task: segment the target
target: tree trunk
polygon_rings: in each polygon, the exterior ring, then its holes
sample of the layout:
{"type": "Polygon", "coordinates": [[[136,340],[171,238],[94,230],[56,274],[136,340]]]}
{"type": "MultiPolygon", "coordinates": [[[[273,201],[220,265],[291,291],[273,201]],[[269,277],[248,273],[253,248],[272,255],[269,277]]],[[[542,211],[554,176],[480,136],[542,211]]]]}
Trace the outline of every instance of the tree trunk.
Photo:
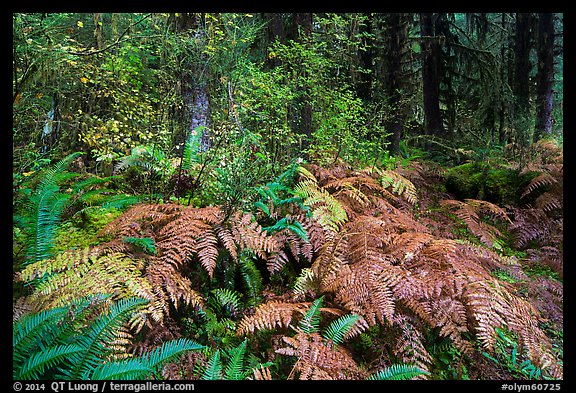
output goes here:
{"type": "MultiPolygon", "coordinates": [[[[284,24],[282,14],[276,13],[263,13],[262,17],[266,22],[266,34],[265,41],[263,47],[268,48],[271,43],[277,40],[281,43],[286,43],[286,33],[284,28],[284,24]]],[[[277,57],[269,57],[267,52],[266,54],[265,67],[267,69],[271,69],[279,65],[280,62],[277,57]]]]}
{"type": "MultiPolygon", "coordinates": [[[[209,99],[209,95],[206,81],[197,79],[197,75],[202,74],[195,69],[187,69],[188,66],[193,68],[194,64],[186,64],[186,58],[181,58],[178,63],[186,66],[180,72],[180,89],[185,105],[182,115],[184,120],[188,122],[188,128],[174,134],[172,144],[181,147],[183,153],[183,146],[190,132],[201,126],[207,127],[202,130],[201,149],[206,150],[210,148],[212,143],[209,130],[210,108],[209,99]]],[[[200,15],[191,13],[180,13],[171,15],[171,25],[174,32],[189,34],[191,37],[204,35],[202,19],[200,15]]]]}
{"type": "Polygon", "coordinates": [[[531,68],[530,58],[529,58],[531,47],[531,23],[532,15],[529,13],[518,13],[516,16],[515,37],[514,56],[514,75],[512,88],[514,96],[514,119],[515,123],[516,139],[520,144],[525,145],[529,142],[528,131],[528,123],[530,116],[530,81],[529,76],[531,68]]]}
{"type": "Polygon", "coordinates": [[[552,113],[554,72],[554,31],[553,14],[549,13],[539,13],[538,38],[538,51],[537,86],[537,100],[536,104],[537,108],[536,131],[535,140],[550,135],[552,131],[552,124],[553,120],[552,113]]]}
{"type": "MultiPolygon", "coordinates": [[[[367,42],[372,33],[372,28],[373,18],[372,14],[366,14],[366,19],[365,23],[360,25],[360,32],[364,34],[363,40],[367,40],[364,43],[365,49],[359,51],[359,64],[362,69],[368,71],[372,71],[373,65],[374,51],[371,42],[367,42]]],[[[365,101],[370,101],[372,98],[372,72],[358,72],[358,80],[356,84],[356,91],[359,98],[365,101]]]]}
{"type": "MultiPolygon", "coordinates": [[[[308,156],[307,150],[309,149],[312,137],[312,109],[308,92],[305,86],[295,103],[295,117],[293,122],[292,129],[295,133],[302,136],[301,150],[304,151],[304,157],[308,156]]],[[[301,42],[310,37],[312,30],[312,25],[313,19],[311,13],[293,13],[291,28],[288,33],[286,39],[289,40],[293,39],[301,42]]],[[[305,70],[303,77],[306,78],[305,70]]]]}
{"type": "Polygon", "coordinates": [[[404,65],[406,61],[408,37],[408,30],[409,14],[392,13],[388,14],[377,14],[375,18],[377,63],[375,69],[375,76],[377,80],[377,90],[382,92],[387,105],[391,110],[390,114],[383,127],[392,134],[390,138],[390,150],[393,154],[398,152],[406,115],[406,106],[402,99],[405,86],[405,78],[404,65]]]}
{"type": "Polygon", "coordinates": [[[440,75],[439,69],[440,65],[440,50],[439,37],[435,36],[434,22],[435,16],[431,13],[420,13],[422,48],[422,70],[423,92],[423,101],[425,120],[425,133],[432,136],[444,137],[445,133],[440,108],[440,99],[439,95],[440,75]]]}
{"type": "Polygon", "coordinates": [[[94,13],[93,16],[94,23],[95,27],[94,34],[96,46],[97,51],[98,50],[102,49],[102,23],[100,20],[101,14],[99,13],[94,13]]]}
{"type": "Polygon", "coordinates": [[[506,93],[506,72],[508,65],[509,54],[507,48],[509,43],[508,25],[506,18],[506,13],[501,13],[501,17],[500,21],[501,25],[501,35],[500,39],[501,43],[500,58],[500,67],[501,89],[500,95],[501,95],[499,112],[498,113],[499,120],[498,137],[498,142],[501,146],[507,144],[506,125],[506,99],[505,101],[506,93]]]}

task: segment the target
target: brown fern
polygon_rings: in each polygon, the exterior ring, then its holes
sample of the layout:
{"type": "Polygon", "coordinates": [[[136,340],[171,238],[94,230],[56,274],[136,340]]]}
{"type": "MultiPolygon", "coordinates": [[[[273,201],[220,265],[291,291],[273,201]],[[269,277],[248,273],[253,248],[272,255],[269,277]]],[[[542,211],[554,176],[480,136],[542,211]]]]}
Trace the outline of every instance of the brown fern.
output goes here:
{"type": "MultiPolygon", "coordinates": [[[[447,337],[465,354],[471,354],[475,347],[468,337],[473,334],[487,351],[493,350],[497,336],[497,328],[509,327],[517,334],[526,352],[534,363],[545,368],[552,375],[558,375],[560,368],[553,360],[550,341],[537,325],[538,311],[525,300],[517,296],[514,287],[495,278],[491,272],[496,269],[518,273],[519,265],[510,263],[507,259],[488,249],[468,243],[434,236],[429,229],[415,221],[408,210],[400,209],[376,187],[362,187],[359,180],[365,175],[353,174],[347,168],[330,176],[326,172],[318,177],[318,186],[332,191],[334,195],[347,210],[349,220],[315,249],[315,256],[306,279],[316,286],[315,294],[332,294],[334,304],[345,312],[351,312],[361,316],[369,325],[380,325],[395,328],[409,318],[414,329],[422,329],[426,326],[436,328],[440,336],[447,337]]],[[[487,218],[510,225],[511,221],[507,213],[498,206],[482,200],[444,200],[443,205],[454,212],[484,244],[491,245],[503,236],[496,227],[483,221],[487,218]]],[[[395,354],[426,367],[431,360],[421,344],[416,352],[403,351],[400,343],[395,354]]],[[[335,377],[326,370],[317,370],[302,362],[294,369],[306,377],[335,377]]],[[[298,348],[311,346],[302,339],[291,339],[290,346],[282,350],[287,354],[304,356],[305,351],[298,348]]],[[[417,334],[406,331],[404,337],[416,341],[417,334]]]]}
{"type": "Polygon", "coordinates": [[[302,380],[333,380],[356,379],[365,379],[366,375],[358,366],[352,357],[350,353],[341,346],[336,347],[328,345],[322,337],[317,333],[307,333],[299,332],[293,337],[283,336],[286,347],[276,349],[277,353],[288,356],[293,356],[297,358],[296,362],[288,378],[293,380],[297,377],[302,380]]]}
{"type": "Polygon", "coordinates": [[[449,199],[440,201],[441,206],[453,212],[468,228],[482,243],[489,247],[494,247],[494,242],[503,237],[502,233],[494,226],[482,220],[481,215],[487,216],[495,220],[505,221],[511,223],[507,213],[500,207],[490,202],[476,199],[468,199],[461,201],[449,199]]]}

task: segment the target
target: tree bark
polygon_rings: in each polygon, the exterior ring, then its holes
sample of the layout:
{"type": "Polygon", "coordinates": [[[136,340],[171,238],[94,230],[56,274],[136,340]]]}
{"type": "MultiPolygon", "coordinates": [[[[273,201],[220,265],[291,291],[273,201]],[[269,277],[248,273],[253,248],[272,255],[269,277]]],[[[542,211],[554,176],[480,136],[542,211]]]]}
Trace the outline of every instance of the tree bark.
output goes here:
{"type": "Polygon", "coordinates": [[[101,14],[99,13],[95,13],[94,12],[93,17],[95,28],[94,32],[95,42],[97,50],[103,49],[102,48],[102,24],[100,20],[101,14]]]}
{"type": "Polygon", "coordinates": [[[513,91],[520,105],[527,106],[529,98],[529,75],[531,67],[529,56],[531,47],[530,42],[531,38],[530,23],[531,15],[526,13],[518,13],[516,17],[515,40],[514,57],[515,55],[515,67],[513,91]]]}
{"type": "MultiPolygon", "coordinates": [[[[312,108],[310,102],[308,89],[304,86],[295,104],[295,116],[292,128],[294,132],[302,136],[301,148],[305,157],[308,156],[307,150],[309,149],[312,137],[312,108]]],[[[311,13],[293,13],[291,28],[288,33],[286,39],[289,40],[293,39],[302,42],[311,36],[312,28],[313,18],[311,13]]],[[[307,76],[304,70],[303,79],[307,76]]]]}
{"type": "MultiPolygon", "coordinates": [[[[182,114],[184,121],[188,121],[188,129],[174,133],[172,144],[181,147],[183,153],[183,146],[190,133],[195,129],[201,126],[207,127],[202,130],[201,149],[206,150],[210,148],[212,144],[209,128],[210,124],[210,98],[206,80],[198,80],[196,75],[202,74],[196,70],[183,68],[180,72],[180,90],[185,103],[185,108],[182,114]]],[[[191,13],[170,14],[171,20],[171,26],[173,31],[186,34],[199,36],[204,34],[203,30],[202,15],[191,13]]],[[[194,64],[186,64],[186,59],[182,57],[177,62],[193,68],[194,64]]]]}
{"type": "Polygon", "coordinates": [[[547,136],[551,134],[553,121],[552,113],[553,95],[554,67],[554,27],[553,14],[549,13],[539,13],[538,36],[538,48],[537,55],[538,59],[537,76],[537,99],[536,104],[537,108],[536,131],[535,139],[539,139],[547,136]]]}
{"type": "Polygon", "coordinates": [[[439,90],[440,82],[440,74],[439,70],[440,64],[440,50],[439,37],[435,37],[434,20],[438,17],[431,13],[420,13],[421,36],[422,40],[421,46],[422,48],[422,70],[423,92],[423,100],[425,120],[425,133],[432,136],[444,137],[446,133],[443,124],[440,108],[440,94],[439,90]]]}
{"type": "MultiPolygon", "coordinates": [[[[263,13],[262,18],[266,21],[267,25],[266,30],[266,36],[264,44],[264,48],[268,48],[271,43],[277,40],[281,43],[286,43],[286,34],[282,14],[278,13],[263,13]]],[[[266,53],[266,57],[265,64],[266,69],[271,69],[281,64],[277,57],[268,58],[268,53],[266,53]]]]}
{"type": "Polygon", "coordinates": [[[386,104],[391,110],[389,118],[385,121],[384,128],[391,133],[390,140],[390,150],[393,154],[398,152],[406,115],[406,105],[403,101],[403,96],[406,77],[403,66],[406,62],[408,38],[408,25],[410,18],[410,14],[394,13],[388,14],[377,14],[375,27],[378,31],[376,40],[377,62],[374,76],[378,79],[377,90],[383,93],[386,104]]]}

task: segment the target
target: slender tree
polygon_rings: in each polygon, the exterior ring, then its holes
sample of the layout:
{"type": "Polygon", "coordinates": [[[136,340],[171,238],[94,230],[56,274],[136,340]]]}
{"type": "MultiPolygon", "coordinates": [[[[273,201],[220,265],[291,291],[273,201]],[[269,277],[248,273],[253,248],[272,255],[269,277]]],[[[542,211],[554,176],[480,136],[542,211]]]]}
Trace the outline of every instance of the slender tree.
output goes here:
{"type": "Polygon", "coordinates": [[[538,42],[537,55],[538,59],[537,74],[537,95],[536,104],[537,108],[536,129],[535,139],[539,139],[548,135],[552,132],[552,115],[553,93],[554,71],[554,25],[553,14],[549,13],[540,13],[538,16],[538,42]]]}
{"type": "Polygon", "coordinates": [[[440,45],[439,38],[435,33],[435,22],[439,16],[438,14],[426,13],[420,13],[420,21],[422,45],[422,70],[423,92],[423,103],[425,119],[425,134],[442,137],[445,136],[445,132],[440,109],[440,45]]]}
{"type": "Polygon", "coordinates": [[[386,130],[392,133],[390,149],[394,154],[398,152],[403,129],[407,113],[406,108],[406,101],[404,97],[404,90],[406,83],[405,64],[407,63],[406,58],[409,53],[408,45],[408,34],[411,15],[404,13],[375,14],[376,28],[377,32],[376,37],[375,53],[377,57],[377,61],[375,65],[375,76],[378,80],[375,91],[384,95],[384,99],[391,112],[384,125],[386,130]]]}
{"type": "Polygon", "coordinates": [[[529,142],[527,135],[527,121],[530,117],[530,72],[532,67],[530,62],[531,40],[532,31],[531,26],[532,13],[517,13],[516,17],[514,47],[514,75],[512,88],[515,99],[514,112],[514,116],[516,123],[516,137],[519,143],[524,144],[529,142]]]}

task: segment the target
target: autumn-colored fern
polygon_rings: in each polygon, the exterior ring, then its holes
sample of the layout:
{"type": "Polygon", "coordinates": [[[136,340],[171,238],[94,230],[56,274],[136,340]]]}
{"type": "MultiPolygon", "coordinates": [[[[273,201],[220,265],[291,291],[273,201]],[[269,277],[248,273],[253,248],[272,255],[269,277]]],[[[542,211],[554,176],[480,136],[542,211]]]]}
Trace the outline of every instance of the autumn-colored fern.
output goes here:
{"type": "MultiPolygon", "coordinates": [[[[405,325],[398,339],[414,343],[414,351],[406,351],[402,345],[395,347],[396,356],[419,365],[420,369],[427,370],[431,359],[422,342],[421,329],[426,326],[435,329],[441,337],[446,337],[465,354],[471,355],[474,350],[473,336],[488,353],[494,349],[498,328],[507,327],[518,336],[524,350],[533,363],[555,378],[562,376],[562,368],[554,359],[551,342],[538,325],[539,313],[530,303],[516,294],[515,288],[493,276],[493,270],[512,271],[518,267],[493,250],[464,241],[439,237],[414,219],[410,212],[393,200],[371,181],[361,182],[363,176],[369,178],[369,174],[352,173],[348,168],[335,172],[325,171],[306,176],[311,185],[327,192],[346,209],[348,220],[335,227],[315,251],[311,266],[305,269],[296,283],[295,294],[299,296],[331,294],[333,307],[358,315],[370,326],[377,325],[396,330],[405,325]]],[[[452,210],[486,246],[493,247],[504,235],[486,219],[509,225],[513,224],[507,213],[497,205],[481,200],[444,200],[443,205],[452,210]]],[[[261,327],[287,327],[302,306],[296,302],[268,303],[261,305],[253,316],[247,316],[242,322],[240,332],[247,335],[261,327]]],[[[319,338],[302,335],[284,339],[288,345],[281,352],[301,357],[295,368],[301,377],[328,378],[342,377],[302,361],[310,352],[320,357],[319,338]]],[[[351,374],[355,372],[352,366],[341,366],[351,374]]]]}

